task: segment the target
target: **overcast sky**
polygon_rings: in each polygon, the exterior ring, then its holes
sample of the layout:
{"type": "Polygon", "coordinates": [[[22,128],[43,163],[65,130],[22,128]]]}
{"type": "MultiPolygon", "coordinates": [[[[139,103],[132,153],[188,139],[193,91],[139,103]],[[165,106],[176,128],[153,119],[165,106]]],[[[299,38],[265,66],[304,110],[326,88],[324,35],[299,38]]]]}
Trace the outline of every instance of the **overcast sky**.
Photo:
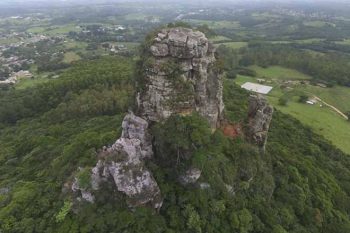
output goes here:
{"type": "MultiPolygon", "coordinates": [[[[78,2],[141,2],[154,1],[156,0],[0,0],[0,3],[4,3],[25,2],[73,2],[71,3],[78,2]]],[[[223,1],[230,2],[280,2],[290,2],[288,3],[297,2],[318,3],[321,2],[343,2],[345,3],[350,1],[350,0],[225,0],[223,1]]],[[[175,0],[158,0],[156,1],[172,2],[178,2],[175,0]]],[[[221,2],[224,0],[207,0],[205,1],[217,2],[221,2]]]]}
{"type": "Polygon", "coordinates": [[[178,2],[187,3],[195,3],[197,2],[202,4],[205,3],[226,3],[230,2],[235,3],[246,3],[248,4],[272,2],[283,3],[300,3],[315,4],[319,4],[327,2],[332,3],[345,3],[350,6],[350,0],[0,0],[0,5],[16,5],[21,4],[26,5],[34,3],[39,3],[39,4],[44,2],[52,4],[80,4],[85,3],[89,4],[98,3],[126,2],[153,2],[157,1],[162,2],[169,2],[180,3],[178,2]]]}

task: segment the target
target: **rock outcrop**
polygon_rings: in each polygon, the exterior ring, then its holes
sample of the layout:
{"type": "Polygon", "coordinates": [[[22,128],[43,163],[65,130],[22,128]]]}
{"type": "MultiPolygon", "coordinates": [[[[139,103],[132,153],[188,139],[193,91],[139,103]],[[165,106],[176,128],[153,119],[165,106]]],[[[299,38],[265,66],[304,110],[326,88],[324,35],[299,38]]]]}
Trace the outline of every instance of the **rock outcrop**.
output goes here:
{"type": "Polygon", "coordinates": [[[179,178],[180,183],[184,185],[192,184],[196,183],[199,178],[200,178],[201,174],[201,170],[197,168],[190,168],[184,173],[186,174],[181,175],[179,178]]]}
{"type": "MultiPolygon", "coordinates": [[[[94,195],[92,193],[88,188],[84,188],[79,185],[79,179],[76,177],[74,177],[74,180],[71,186],[71,190],[75,193],[77,194],[77,201],[81,201],[84,200],[91,203],[94,203],[95,199],[94,195]]],[[[81,168],[78,169],[81,170],[81,168]]]]}
{"type": "Polygon", "coordinates": [[[218,128],[224,107],[222,97],[222,84],[221,77],[215,71],[215,58],[214,54],[215,50],[203,33],[185,28],[168,28],[160,31],[155,37],[149,50],[149,54],[146,57],[147,62],[142,79],[144,84],[141,88],[138,98],[139,113],[145,120],[158,122],[165,119],[174,114],[189,114],[194,111],[196,111],[208,120],[213,129],[218,128]]]}
{"type": "MultiPolygon", "coordinates": [[[[133,207],[143,205],[148,205],[158,209],[162,206],[162,199],[160,190],[156,181],[144,164],[144,160],[152,158],[153,154],[152,145],[152,138],[148,131],[148,127],[150,123],[163,121],[174,114],[190,114],[195,111],[208,120],[213,130],[219,127],[224,107],[222,97],[222,80],[215,68],[215,50],[203,33],[184,28],[167,28],[162,30],[154,37],[150,46],[145,50],[149,51],[143,55],[142,77],[140,77],[139,90],[137,98],[138,108],[137,110],[139,117],[130,112],[124,119],[122,125],[123,130],[121,136],[111,147],[105,148],[99,153],[97,165],[91,170],[90,186],[84,188],[80,187],[77,177],[72,183],[71,190],[78,196],[79,200],[85,200],[89,202],[95,202],[94,191],[101,189],[103,182],[111,182],[118,191],[125,194],[129,205],[133,207]]],[[[195,184],[201,175],[201,169],[191,168],[178,178],[183,185],[195,184]]]]}
{"type": "Polygon", "coordinates": [[[259,146],[263,150],[265,150],[265,145],[267,141],[269,127],[272,119],[273,112],[273,108],[262,95],[252,95],[249,97],[248,118],[248,127],[246,133],[249,141],[259,146]]]}
{"type": "MultiPolygon", "coordinates": [[[[96,165],[92,170],[91,179],[91,186],[92,192],[99,189],[102,182],[106,182],[113,181],[117,190],[125,194],[127,198],[129,205],[133,207],[148,204],[157,209],[161,207],[162,201],[160,190],[157,183],[148,169],[144,165],[144,159],[152,157],[153,153],[152,151],[151,138],[147,131],[148,127],[148,123],[143,119],[134,115],[133,113],[129,113],[124,119],[122,125],[123,131],[121,137],[110,147],[105,149],[98,154],[99,160],[96,165]]],[[[74,192],[76,189],[81,191],[82,198],[89,202],[93,202],[94,198],[89,190],[82,190],[76,186],[74,181],[72,188],[74,192]]]]}

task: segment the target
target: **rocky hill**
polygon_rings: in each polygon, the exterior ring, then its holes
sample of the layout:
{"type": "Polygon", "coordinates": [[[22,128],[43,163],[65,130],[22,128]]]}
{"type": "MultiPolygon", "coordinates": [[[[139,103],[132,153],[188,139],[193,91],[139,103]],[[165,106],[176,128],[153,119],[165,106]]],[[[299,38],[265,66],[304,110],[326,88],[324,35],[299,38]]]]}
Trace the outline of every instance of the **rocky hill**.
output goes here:
{"type": "MultiPolygon", "coordinates": [[[[138,69],[138,88],[134,87],[133,61],[125,58],[111,57],[79,62],[63,73],[60,78],[23,90],[12,90],[0,97],[1,120],[0,129],[0,232],[31,232],[163,232],[206,233],[249,232],[273,233],[280,232],[342,233],[350,231],[349,206],[350,200],[350,157],[333,146],[326,140],[293,118],[276,111],[260,96],[252,96],[228,79],[223,80],[224,112],[213,116],[204,114],[197,102],[184,108],[183,103],[197,95],[194,91],[189,95],[178,94],[185,89],[187,82],[177,82],[184,72],[178,68],[183,58],[168,56],[171,62],[164,66],[175,71],[162,78],[176,81],[168,87],[173,95],[166,96],[174,102],[169,106],[166,101],[154,106],[156,118],[147,117],[141,100],[147,100],[151,83],[148,77],[157,59],[166,58],[153,56],[151,47],[159,42],[158,35],[161,31],[151,34],[145,44],[138,69]],[[160,109],[170,109],[171,115],[162,115],[160,109]],[[133,104],[139,91],[139,107],[133,104]],[[125,114],[133,105],[134,113],[125,114]]],[[[212,93],[219,93],[208,77],[206,85],[206,104],[215,103],[212,93]]],[[[212,73],[214,78],[219,71],[214,60],[208,67],[207,74],[212,73]]],[[[190,85],[194,88],[197,84],[193,81],[190,85]]],[[[193,30],[179,29],[195,33],[193,30]]],[[[165,28],[170,32],[173,28],[165,28]]]]}
{"type": "MultiPolygon", "coordinates": [[[[76,177],[72,184],[72,189],[78,201],[84,200],[90,202],[94,202],[94,191],[99,190],[101,182],[109,182],[128,197],[129,206],[149,205],[155,208],[160,208],[162,204],[161,192],[156,181],[144,164],[144,160],[152,159],[153,154],[151,140],[151,136],[148,131],[148,125],[154,122],[161,122],[173,115],[189,115],[195,112],[206,119],[213,131],[220,126],[220,121],[223,116],[222,82],[221,77],[215,70],[215,50],[203,33],[185,28],[167,28],[160,31],[154,38],[143,61],[148,65],[143,67],[141,80],[143,84],[140,88],[137,97],[137,112],[140,117],[130,113],[125,117],[122,126],[123,130],[122,135],[111,147],[102,149],[98,157],[98,162],[92,170],[90,185],[85,186],[79,185],[79,178],[76,177]]],[[[198,168],[190,167],[179,178],[182,184],[195,183],[200,176],[201,172],[198,168]]]]}
{"type": "MultiPolygon", "coordinates": [[[[190,29],[177,27],[163,29],[154,36],[142,59],[146,65],[142,66],[140,81],[144,85],[139,85],[137,97],[137,109],[138,117],[131,112],[125,116],[122,125],[122,135],[111,147],[105,148],[98,154],[98,162],[91,172],[89,185],[80,185],[79,177],[75,177],[71,188],[77,201],[85,200],[93,203],[95,199],[94,192],[100,189],[102,183],[107,183],[126,195],[129,206],[133,207],[147,205],[157,209],[161,208],[163,201],[161,192],[156,180],[145,165],[145,161],[154,159],[155,152],[167,154],[163,151],[153,151],[153,148],[157,148],[157,140],[152,144],[152,136],[149,131],[149,125],[158,122],[164,122],[170,117],[176,115],[184,116],[196,113],[206,119],[213,132],[217,129],[223,119],[223,112],[224,108],[221,76],[215,68],[215,50],[203,33],[190,29]]],[[[245,134],[248,140],[259,147],[264,151],[269,127],[273,112],[272,108],[261,95],[250,97],[249,102],[248,123],[245,134]]],[[[195,184],[201,175],[201,169],[193,165],[189,165],[179,173],[177,179],[182,185],[195,184]]],[[[179,151],[177,153],[186,153],[189,161],[193,154],[179,151]]],[[[253,179],[254,175],[250,174],[247,179],[253,179]]],[[[170,167],[175,167],[178,162],[174,162],[170,167]]],[[[234,189],[229,184],[229,189],[234,189]]]]}

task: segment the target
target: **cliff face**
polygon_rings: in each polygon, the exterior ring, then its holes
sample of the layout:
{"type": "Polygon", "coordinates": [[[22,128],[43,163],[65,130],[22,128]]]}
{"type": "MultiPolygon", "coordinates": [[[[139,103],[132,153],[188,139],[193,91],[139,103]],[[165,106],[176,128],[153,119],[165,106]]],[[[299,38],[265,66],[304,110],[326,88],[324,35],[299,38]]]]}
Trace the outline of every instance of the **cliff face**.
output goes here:
{"type": "Polygon", "coordinates": [[[128,113],[124,119],[122,125],[123,130],[121,136],[111,147],[103,149],[98,155],[98,161],[95,167],[91,169],[90,184],[88,188],[82,188],[79,184],[79,179],[75,178],[72,187],[72,191],[78,194],[78,200],[84,199],[89,202],[94,202],[94,197],[93,192],[100,189],[102,183],[105,182],[113,183],[118,191],[124,193],[130,206],[148,205],[157,209],[161,207],[162,201],[160,190],[157,183],[148,169],[144,166],[144,160],[151,158],[153,154],[150,135],[148,133],[148,123],[143,119],[134,115],[133,113],[128,113]]]}
{"type": "Polygon", "coordinates": [[[214,54],[215,50],[203,33],[184,28],[162,29],[153,40],[146,58],[147,64],[144,68],[144,77],[142,77],[144,84],[138,95],[138,106],[140,116],[149,121],[153,121],[158,122],[167,118],[173,114],[189,114],[195,111],[207,119],[213,129],[218,127],[224,107],[222,99],[222,82],[220,77],[215,71],[215,58],[214,54]]]}
{"type": "MultiPolygon", "coordinates": [[[[143,59],[142,75],[140,79],[143,84],[140,88],[137,98],[138,102],[138,113],[139,117],[130,112],[124,119],[122,125],[123,130],[121,136],[111,147],[103,149],[99,154],[96,166],[91,170],[90,183],[89,187],[82,188],[77,177],[73,182],[71,189],[76,195],[78,201],[84,200],[94,202],[94,191],[99,190],[103,182],[111,182],[117,190],[125,195],[130,206],[148,205],[159,209],[162,204],[162,198],[157,182],[144,164],[145,159],[151,159],[153,155],[152,144],[152,137],[148,131],[149,123],[162,121],[174,114],[190,114],[195,111],[208,120],[212,129],[216,129],[219,125],[224,107],[222,97],[222,80],[214,70],[215,59],[213,47],[203,33],[183,28],[162,29],[153,40],[147,50],[147,54],[143,59]]],[[[183,185],[195,183],[201,175],[201,171],[193,167],[178,179],[183,185]]]]}
{"type": "Polygon", "coordinates": [[[106,149],[99,154],[99,161],[93,170],[92,179],[93,189],[98,189],[101,180],[106,180],[110,177],[112,178],[118,191],[122,192],[127,196],[129,204],[132,206],[142,205],[148,203],[155,208],[161,207],[162,201],[159,188],[151,173],[144,165],[143,160],[149,158],[153,155],[151,142],[151,138],[147,131],[148,129],[148,123],[143,119],[136,116],[132,113],[130,113],[124,118],[122,126],[123,130],[122,135],[111,147],[106,149]]]}
{"type": "Polygon", "coordinates": [[[248,129],[246,133],[249,141],[257,145],[265,151],[265,145],[267,141],[268,132],[273,113],[273,108],[262,95],[252,95],[249,97],[248,118],[248,129]]]}

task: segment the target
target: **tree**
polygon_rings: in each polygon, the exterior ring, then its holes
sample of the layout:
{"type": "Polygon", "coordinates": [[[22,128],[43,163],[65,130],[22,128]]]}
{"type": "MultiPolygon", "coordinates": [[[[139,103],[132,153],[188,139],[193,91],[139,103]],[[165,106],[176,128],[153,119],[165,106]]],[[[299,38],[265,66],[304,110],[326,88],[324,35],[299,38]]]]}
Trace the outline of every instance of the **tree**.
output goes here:
{"type": "Polygon", "coordinates": [[[102,46],[105,50],[105,51],[110,48],[110,44],[108,43],[103,43],[102,46]]]}
{"type": "Polygon", "coordinates": [[[69,212],[72,206],[72,202],[68,201],[65,201],[63,206],[60,211],[59,211],[55,217],[56,217],[56,221],[57,223],[62,222],[65,218],[66,216],[69,212]]]}
{"type": "Polygon", "coordinates": [[[235,79],[237,76],[236,72],[233,70],[229,70],[231,71],[227,72],[226,77],[229,79],[235,79]]]}
{"type": "Polygon", "coordinates": [[[87,167],[87,168],[82,169],[78,172],[77,177],[79,186],[84,189],[85,189],[89,187],[91,182],[90,183],[91,175],[91,169],[87,167]]]}
{"type": "Polygon", "coordinates": [[[308,99],[308,96],[304,95],[301,95],[299,98],[299,102],[301,103],[305,103],[308,99]]]}
{"type": "Polygon", "coordinates": [[[195,209],[190,205],[188,205],[185,207],[184,214],[187,218],[187,225],[189,229],[193,230],[193,231],[198,233],[202,232],[201,227],[201,220],[199,215],[195,209]]]}
{"type": "Polygon", "coordinates": [[[212,30],[211,30],[207,24],[205,24],[198,26],[197,29],[198,30],[204,33],[208,38],[215,37],[216,35],[216,33],[212,30]]]}
{"type": "Polygon", "coordinates": [[[348,118],[348,121],[350,121],[350,111],[348,111],[345,113],[348,118]]]}

